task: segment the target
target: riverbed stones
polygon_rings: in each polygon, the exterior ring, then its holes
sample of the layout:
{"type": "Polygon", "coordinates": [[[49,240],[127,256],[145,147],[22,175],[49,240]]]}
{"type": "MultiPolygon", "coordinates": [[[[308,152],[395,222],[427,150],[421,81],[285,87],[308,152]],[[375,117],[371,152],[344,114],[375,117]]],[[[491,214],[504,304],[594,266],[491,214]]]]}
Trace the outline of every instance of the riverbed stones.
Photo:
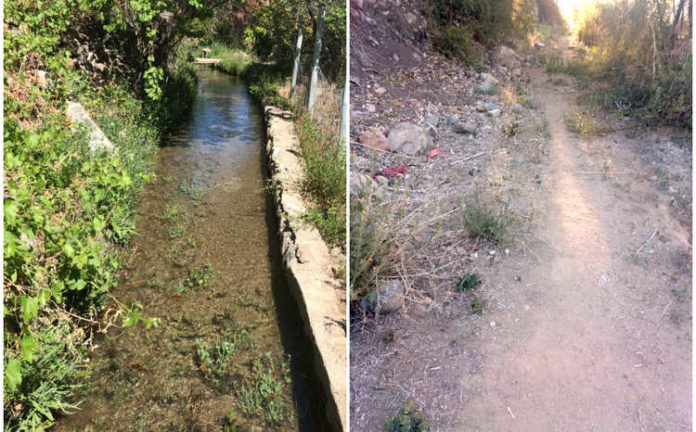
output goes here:
{"type": "Polygon", "coordinates": [[[368,313],[385,315],[397,312],[403,306],[404,300],[404,285],[399,281],[394,280],[390,281],[384,281],[379,283],[376,289],[361,299],[361,305],[368,313]]]}
{"type": "Polygon", "coordinates": [[[433,141],[431,135],[424,129],[411,123],[403,122],[390,129],[388,136],[390,150],[394,152],[401,152],[410,155],[415,155],[422,154],[432,149],[433,145],[433,141]]]}

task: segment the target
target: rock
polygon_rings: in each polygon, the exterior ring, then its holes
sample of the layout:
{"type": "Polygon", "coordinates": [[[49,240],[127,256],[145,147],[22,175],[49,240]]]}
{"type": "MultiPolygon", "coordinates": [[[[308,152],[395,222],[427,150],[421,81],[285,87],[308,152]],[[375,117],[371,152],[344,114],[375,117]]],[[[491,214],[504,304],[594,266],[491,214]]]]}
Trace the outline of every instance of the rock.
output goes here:
{"type": "Polygon", "coordinates": [[[457,124],[453,127],[453,131],[456,133],[463,134],[470,134],[475,132],[476,128],[476,124],[473,120],[469,120],[467,121],[461,122],[457,124]]]}
{"type": "Polygon", "coordinates": [[[373,132],[369,130],[364,132],[359,138],[359,141],[364,145],[373,148],[386,151],[389,147],[389,142],[382,132],[378,129],[373,132]]]}
{"type": "Polygon", "coordinates": [[[368,312],[372,314],[388,314],[396,312],[403,306],[404,300],[404,286],[398,281],[387,281],[378,283],[377,289],[370,293],[361,300],[362,307],[368,312]]]}
{"type": "Polygon", "coordinates": [[[47,72],[43,70],[36,70],[35,72],[36,84],[39,88],[44,89],[48,89],[50,84],[48,79],[47,76],[47,72]]]}
{"type": "Polygon", "coordinates": [[[367,103],[369,104],[365,104],[365,109],[368,113],[372,113],[376,112],[376,108],[374,104],[367,103]]]}
{"type": "Polygon", "coordinates": [[[426,118],[424,122],[424,124],[429,125],[436,127],[439,125],[439,117],[433,114],[429,114],[426,118]]]}
{"type": "Polygon", "coordinates": [[[406,21],[409,25],[412,25],[417,21],[418,17],[414,14],[411,12],[407,12],[409,13],[406,13],[404,17],[405,17],[406,21]]]}
{"type": "Polygon", "coordinates": [[[454,125],[458,123],[460,119],[459,115],[455,114],[452,114],[448,116],[447,121],[449,125],[454,125]]]}
{"type": "Polygon", "coordinates": [[[486,111],[496,110],[500,110],[502,109],[502,105],[495,103],[491,103],[485,102],[487,103],[483,103],[483,107],[484,107],[486,111]]]}
{"type": "Polygon", "coordinates": [[[497,117],[501,115],[501,110],[499,109],[496,109],[488,111],[488,115],[492,117],[497,117]]]}
{"type": "Polygon", "coordinates": [[[481,83],[477,84],[474,88],[474,92],[477,93],[486,94],[491,95],[497,93],[497,89],[495,85],[492,81],[484,81],[481,83]]]}
{"type": "Polygon", "coordinates": [[[495,51],[493,55],[494,61],[506,67],[511,68],[516,68],[521,66],[519,55],[513,50],[505,45],[500,45],[495,51]]]}
{"type": "Polygon", "coordinates": [[[484,72],[485,73],[481,73],[480,76],[481,77],[483,81],[489,81],[495,85],[499,84],[499,81],[492,75],[490,73],[484,72]]]}
{"type": "Polygon", "coordinates": [[[535,41],[534,47],[538,49],[542,49],[545,48],[545,44],[537,41],[536,43],[535,41]]]}
{"type": "Polygon", "coordinates": [[[526,99],[526,103],[530,108],[535,109],[539,108],[539,105],[537,100],[535,96],[530,94],[531,95],[528,95],[526,99]]]}
{"type": "Polygon", "coordinates": [[[426,130],[409,122],[404,122],[397,125],[390,130],[388,136],[390,150],[394,152],[400,151],[409,155],[423,154],[432,148],[433,144],[432,138],[426,130]]]}
{"type": "Polygon", "coordinates": [[[381,95],[385,93],[386,91],[387,90],[383,87],[379,87],[374,91],[378,94],[381,95]]]}
{"type": "Polygon", "coordinates": [[[521,105],[516,103],[510,105],[510,108],[512,112],[518,114],[522,113],[523,110],[521,105]]]}
{"type": "Polygon", "coordinates": [[[381,198],[381,192],[380,185],[373,180],[371,176],[358,172],[351,172],[350,178],[351,184],[350,194],[363,198],[367,198],[374,195],[378,198],[381,198]]]}
{"type": "Polygon", "coordinates": [[[68,102],[68,106],[66,110],[66,114],[74,124],[76,122],[81,123],[87,127],[89,131],[89,148],[92,153],[107,151],[112,151],[114,146],[95,122],[91,118],[84,108],[80,103],[68,102]]]}

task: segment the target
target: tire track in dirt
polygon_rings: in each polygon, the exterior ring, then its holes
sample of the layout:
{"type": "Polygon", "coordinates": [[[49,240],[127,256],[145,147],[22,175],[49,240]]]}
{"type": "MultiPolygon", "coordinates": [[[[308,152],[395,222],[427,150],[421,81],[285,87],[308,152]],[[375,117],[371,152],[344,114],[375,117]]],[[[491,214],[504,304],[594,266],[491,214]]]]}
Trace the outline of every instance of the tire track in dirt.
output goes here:
{"type": "MultiPolygon", "coordinates": [[[[690,302],[691,283],[690,266],[679,264],[678,255],[687,255],[690,262],[691,247],[689,234],[664,210],[664,205],[644,199],[651,186],[641,176],[646,169],[627,146],[614,146],[616,172],[629,172],[627,187],[621,189],[601,175],[594,175],[596,161],[583,150],[580,139],[567,132],[563,116],[575,109],[571,96],[548,84],[542,72],[532,71],[532,85],[547,115],[551,137],[549,163],[543,175],[547,194],[538,196],[542,220],[537,225],[532,256],[511,257],[490,275],[487,291],[497,305],[483,317],[492,323],[486,338],[473,338],[468,342],[485,357],[481,374],[462,376],[462,392],[472,395],[461,408],[460,424],[452,430],[487,431],[691,431],[691,309],[684,320],[675,320],[670,312],[678,302],[690,302]],[[688,299],[674,298],[673,289],[677,286],[688,286],[688,299]],[[647,245],[649,260],[643,259],[641,246],[654,230],[659,233],[647,245]],[[519,274],[522,282],[510,282],[519,274]]],[[[589,145],[606,146],[605,138],[593,138],[589,145]]]]}

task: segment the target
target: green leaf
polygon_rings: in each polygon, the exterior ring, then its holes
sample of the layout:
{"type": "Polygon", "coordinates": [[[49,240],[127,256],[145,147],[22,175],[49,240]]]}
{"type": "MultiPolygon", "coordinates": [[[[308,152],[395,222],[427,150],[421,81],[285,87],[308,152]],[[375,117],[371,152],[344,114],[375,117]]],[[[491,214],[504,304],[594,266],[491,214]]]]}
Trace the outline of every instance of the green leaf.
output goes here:
{"type": "Polygon", "coordinates": [[[22,310],[22,314],[24,322],[29,322],[33,318],[38,317],[38,299],[35,297],[30,297],[22,296],[20,299],[22,310]]]}
{"type": "Polygon", "coordinates": [[[21,350],[22,356],[26,362],[33,362],[33,354],[38,347],[32,335],[25,335],[22,339],[21,346],[21,350]]]}
{"type": "Polygon", "coordinates": [[[14,391],[17,386],[22,383],[21,366],[21,362],[18,358],[14,358],[9,360],[5,366],[5,375],[4,373],[6,387],[10,391],[14,391]]]}
{"type": "Polygon", "coordinates": [[[138,305],[140,304],[135,304],[130,310],[128,316],[128,317],[124,322],[123,326],[126,327],[130,327],[136,324],[140,321],[141,315],[141,306],[138,305]]]}

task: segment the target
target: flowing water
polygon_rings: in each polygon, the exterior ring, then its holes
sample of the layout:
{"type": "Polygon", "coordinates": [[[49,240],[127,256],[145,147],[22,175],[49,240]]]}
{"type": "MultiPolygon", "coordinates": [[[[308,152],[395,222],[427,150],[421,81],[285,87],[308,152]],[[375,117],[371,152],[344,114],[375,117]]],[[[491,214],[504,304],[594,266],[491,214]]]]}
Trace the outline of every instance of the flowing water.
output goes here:
{"type": "Polygon", "coordinates": [[[158,326],[146,329],[143,323],[101,338],[91,358],[96,367],[80,410],[59,420],[55,431],[214,431],[319,430],[318,421],[311,417],[308,399],[319,391],[309,387],[307,364],[303,357],[301,326],[284,282],[264,168],[262,111],[253,103],[242,81],[211,69],[200,68],[198,92],[188,122],[165,142],[159,153],[158,178],[146,187],[139,205],[136,226],[138,234],[131,242],[121,285],[112,293],[121,303],[138,302],[143,305],[142,316],[159,318],[158,326]]]}

